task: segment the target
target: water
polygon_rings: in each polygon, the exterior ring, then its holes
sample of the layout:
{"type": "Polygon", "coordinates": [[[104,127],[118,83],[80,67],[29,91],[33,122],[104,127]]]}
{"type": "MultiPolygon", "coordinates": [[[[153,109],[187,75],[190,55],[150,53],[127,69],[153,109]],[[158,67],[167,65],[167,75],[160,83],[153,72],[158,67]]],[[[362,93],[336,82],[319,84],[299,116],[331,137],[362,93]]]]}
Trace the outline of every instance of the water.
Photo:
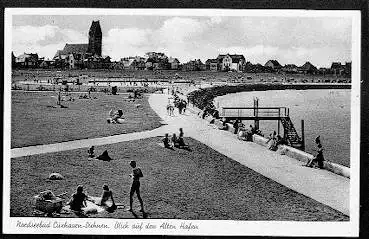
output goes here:
{"type": "MultiPolygon", "coordinates": [[[[305,126],[305,134],[306,152],[314,154],[315,143],[315,139],[319,134],[325,151],[324,155],[327,160],[350,167],[350,103],[351,95],[350,90],[279,90],[275,91],[242,92],[218,97],[215,100],[215,105],[222,107],[230,106],[235,107],[253,107],[253,97],[259,97],[259,107],[286,107],[290,108],[290,117],[299,135],[301,136],[301,120],[304,120],[305,126]]],[[[260,121],[260,128],[266,137],[275,130],[277,131],[278,126],[277,121],[260,121]]],[[[246,126],[254,122],[249,121],[245,121],[246,126]]],[[[281,125],[281,135],[283,135],[283,128],[281,125]]]]}

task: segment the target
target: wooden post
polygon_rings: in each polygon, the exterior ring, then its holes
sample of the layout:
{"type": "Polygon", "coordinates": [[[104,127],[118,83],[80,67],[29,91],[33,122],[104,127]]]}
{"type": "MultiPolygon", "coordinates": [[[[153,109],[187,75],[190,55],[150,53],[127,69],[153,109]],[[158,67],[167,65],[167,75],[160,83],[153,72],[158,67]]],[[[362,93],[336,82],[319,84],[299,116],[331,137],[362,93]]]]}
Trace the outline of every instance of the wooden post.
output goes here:
{"type": "Polygon", "coordinates": [[[278,110],[278,135],[280,135],[280,119],[281,115],[280,108],[278,110]]]}
{"type": "Polygon", "coordinates": [[[259,120],[257,119],[258,117],[258,99],[257,96],[255,100],[255,104],[254,108],[256,109],[255,116],[256,116],[255,123],[255,128],[258,129],[259,129],[259,120]]]}
{"type": "Polygon", "coordinates": [[[304,120],[301,120],[301,134],[302,146],[301,146],[303,151],[305,151],[305,143],[304,128],[304,120]]]}

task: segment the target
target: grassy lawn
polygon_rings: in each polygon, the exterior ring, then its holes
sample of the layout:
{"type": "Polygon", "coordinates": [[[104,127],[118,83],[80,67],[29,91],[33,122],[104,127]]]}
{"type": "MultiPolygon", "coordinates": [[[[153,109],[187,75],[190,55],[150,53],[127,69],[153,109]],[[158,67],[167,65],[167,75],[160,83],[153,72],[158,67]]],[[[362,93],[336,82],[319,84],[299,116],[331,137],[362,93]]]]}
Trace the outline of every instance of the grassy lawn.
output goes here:
{"type": "Polygon", "coordinates": [[[62,101],[62,104],[69,108],[54,108],[49,106],[56,106],[57,93],[51,92],[12,92],[11,135],[11,148],[34,145],[47,144],[78,139],[91,138],[128,133],[153,129],[160,126],[160,118],[151,108],[148,103],[146,96],[133,102],[129,102],[124,100],[128,95],[107,95],[103,93],[92,93],[90,94],[98,99],[79,99],[79,93],[72,94],[76,101],[62,101]],[[126,120],[124,124],[107,124],[106,119],[110,109],[122,109],[126,120]],[[142,106],[137,108],[137,103],[142,106]]]}
{"type": "MultiPolygon", "coordinates": [[[[348,221],[348,217],[337,211],[314,200],[297,193],[253,171],[237,162],[222,155],[202,144],[190,138],[185,138],[191,147],[192,151],[180,150],[168,150],[159,145],[160,138],[146,139],[96,147],[96,153],[99,154],[106,149],[114,160],[109,162],[87,159],[86,148],[75,150],[17,158],[11,159],[11,193],[10,200],[11,216],[32,216],[31,199],[39,192],[50,188],[56,195],[67,191],[69,196],[75,191],[77,185],[82,184],[89,195],[98,197],[101,193],[101,188],[104,183],[109,185],[114,194],[116,201],[128,206],[129,200],[129,191],[131,182],[128,176],[131,171],[129,160],[136,160],[144,175],[141,181],[141,192],[148,218],[224,220],[287,220],[310,221],[348,221]],[[65,176],[65,180],[53,181],[46,179],[51,172],[58,172],[65,176]]],[[[133,218],[132,214],[119,209],[115,212],[90,215],[94,217],[133,218]]],[[[134,209],[137,213],[139,209],[137,197],[134,203],[134,209]]]]}

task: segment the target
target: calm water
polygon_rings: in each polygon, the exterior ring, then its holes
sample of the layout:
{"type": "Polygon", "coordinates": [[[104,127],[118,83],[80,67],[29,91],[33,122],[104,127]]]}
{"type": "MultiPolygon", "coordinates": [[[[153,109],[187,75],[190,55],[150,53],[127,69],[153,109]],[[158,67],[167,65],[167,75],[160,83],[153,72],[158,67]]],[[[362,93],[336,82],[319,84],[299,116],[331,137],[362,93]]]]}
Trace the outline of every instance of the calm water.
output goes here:
{"type": "MultiPolygon", "coordinates": [[[[350,97],[351,97],[350,90],[283,90],[279,91],[243,92],[222,96],[215,99],[215,105],[219,104],[220,107],[230,106],[237,107],[235,106],[253,107],[253,97],[259,97],[259,107],[286,107],[290,108],[290,117],[298,133],[301,137],[301,120],[305,120],[305,131],[306,151],[315,155],[313,150],[315,146],[315,137],[321,135],[322,144],[325,149],[324,155],[327,160],[341,164],[350,167],[350,97]]],[[[266,136],[275,130],[277,131],[277,121],[260,121],[260,128],[266,136]]],[[[253,122],[244,121],[248,125],[253,122]]],[[[283,133],[283,128],[281,125],[281,136],[283,133]]]]}

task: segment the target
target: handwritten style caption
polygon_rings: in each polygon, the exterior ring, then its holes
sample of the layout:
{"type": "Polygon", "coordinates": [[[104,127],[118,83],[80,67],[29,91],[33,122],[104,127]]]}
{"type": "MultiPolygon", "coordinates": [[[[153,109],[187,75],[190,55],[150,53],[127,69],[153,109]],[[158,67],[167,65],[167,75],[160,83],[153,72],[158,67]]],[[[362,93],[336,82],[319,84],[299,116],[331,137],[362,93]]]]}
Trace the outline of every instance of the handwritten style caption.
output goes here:
{"type": "Polygon", "coordinates": [[[137,231],[156,230],[172,230],[191,231],[195,231],[199,229],[199,225],[193,222],[182,221],[168,222],[134,222],[126,221],[118,220],[120,221],[115,220],[110,223],[102,223],[98,221],[93,220],[82,223],[77,223],[67,220],[50,221],[40,220],[17,220],[16,225],[17,228],[50,229],[111,229],[120,230],[118,231],[127,230],[137,231]]]}

